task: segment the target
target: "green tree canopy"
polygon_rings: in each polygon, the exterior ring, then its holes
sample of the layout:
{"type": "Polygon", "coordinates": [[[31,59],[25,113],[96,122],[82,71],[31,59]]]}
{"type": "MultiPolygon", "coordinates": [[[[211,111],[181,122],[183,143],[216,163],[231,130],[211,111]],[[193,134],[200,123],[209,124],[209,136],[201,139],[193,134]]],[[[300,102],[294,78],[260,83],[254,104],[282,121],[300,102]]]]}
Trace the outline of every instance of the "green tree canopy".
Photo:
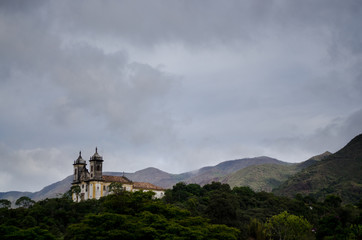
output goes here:
{"type": "Polygon", "coordinates": [[[31,206],[36,202],[34,201],[30,198],[26,196],[24,196],[20,197],[20,198],[16,200],[15,205],[18,205],[16,206],[27,208],[31,206]]]}
{"type": "Polygon", "coordinates": [[[312,231],[312,226],[307,220],[302,217],[290,214],[286,211],[272,217],[268,220],[266,224],[267,234],[271,239],[280,240],[309,240],[314,238],[312,231]]]}
{"type": "Polygon", "coordinates": [[[9,200],[5,199],[0,199],[0,208],[10,208],[11,206],[11,202],[9,200]]]}
{"type": "Polygon", "coordinates": [[[73,186],[72,186],[70,190],[71,190],[71,193],[76,195],[76,199],[78,203],[78,201],[79,195],[81,191],[81,189],[79,185],[75,185],[73,186]]]}
{"type": "Polygon", "coordinates": [[[124,189],[122,183],[118,182],[112,182],[109,186],[109,191],[114,193],[114,194],[118,195],[124,192],[124,189]]]}

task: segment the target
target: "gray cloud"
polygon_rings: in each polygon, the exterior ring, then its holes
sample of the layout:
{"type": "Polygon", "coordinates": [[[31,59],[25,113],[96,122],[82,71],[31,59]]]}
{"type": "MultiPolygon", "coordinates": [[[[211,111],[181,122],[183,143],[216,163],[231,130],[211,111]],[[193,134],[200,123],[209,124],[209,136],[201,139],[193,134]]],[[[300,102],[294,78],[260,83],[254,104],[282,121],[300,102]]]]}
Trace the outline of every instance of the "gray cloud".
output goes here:
{"type": "Polygon", "coordinates": [[[326,150],[335,151],[361,131],[362,71],[362,34],[360,28],[362,6],[360,1],[254,1],[202,2],[178,1],[90,1],[35,1],[24,3],[17,1],[1,1],[0,9],[0,112],[0,160],[3,164],[0,190],[35,190],[72,173],[71,164],[80,149],[87,157],[97,144],[106,160],[105,165],[106,170],[135,171],[151,165],[171,172],[187,171],[229,159],[265,155],[288,161],[301,161],[326,150]],[[26,179],[32,179],[26,187],[21,183],[26,179]]]}
{"type": "Polygon", "coordinates": [[[309,134],[307,134],[285,138],[274,139],[265,143],[271,151],[280,152],[285,148],[289,149],[285,156],[294,156],[296,153],[303,154],[306,159],[314,155],[320,154],[323,151],[336,152],[346,145],[349,141],[359,133],[362,133],[362,109],[360,109],[347,116],[342,116],[334,119],[322,125],[313,132],[309,134]]]}

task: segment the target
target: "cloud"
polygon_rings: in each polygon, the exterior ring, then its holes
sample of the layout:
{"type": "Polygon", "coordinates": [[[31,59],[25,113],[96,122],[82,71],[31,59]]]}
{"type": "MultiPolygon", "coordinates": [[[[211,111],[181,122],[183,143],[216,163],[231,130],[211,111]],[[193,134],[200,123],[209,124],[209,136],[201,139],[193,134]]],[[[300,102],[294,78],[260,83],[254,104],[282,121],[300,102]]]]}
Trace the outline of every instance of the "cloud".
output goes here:
{"type": "Polygon", "coordinates": [[[54,107],[53,120],[67,122],[72,126],[81,113],[86,113],[85,117],[94,118],[101,122],[101,128],[95,131],[101,135],[101,131],[110,131],[121,132],[124,138],[130,141],[142,142],[149,141],[150,138],[156,138],[160,135],[158,129],[165,129],[170,128],[166,125],[172,124],[167,115],[167,110],[164,106],[163,102],[165,97],[169,94],[175,84],[173,77],[147,64],[135,62],[129,62],[126,53],[122,52],[118,52],[114,54],[106,54],[99,50],[88,46],[76,46],[78,47],[67,50],[68,56],[63,60],[62,64],[55,66],[55,70],[52,74],[56,84],[60,86],[64,93],[58,101],[58,106],[54,107]],[[73,110],[78,110],[79,114],[75,114],[73,110]]]}
{"type": "Polygon", "coordinates": [[[350,140],[359,134],[362,134],[362,109],[352,112],[352,113],[345,117],[341,117],[333,119],[326,123],[320,125],[315,131],[308,134],[291,136],[287,138],[283,138],[269,139],[265,145],[269,147],[270,152],[281,153],[281,158],[284,154],[286,160],[289,157],[293,159],[293,157],[298,156],[300,162],[302,156],[306,160],[315,155],[321,154],[325,151],[336,152],[346,145],[350,140]],[[288,151],[281,151],[284,149],[288,149],[288,151]]]}
{"type": "Polygon", "coordinates": [[[2,143],[0,146],[0,151],[2,155],[2,170],[0,171],[0,175],[2,179],[0,187],[1,191],[12,191],[16,190],[21,191],[37,191],[52,182],[58,181],[64,177],[63,169],[72,170],[72,166],[68,164],[66,165],[61,160],[65,156],[70,157],[57,149],[53,148],[47,149],[40,148],[34,149],[17,149],[15,150],[2,143]]]}
{"type": "Polygon", "coordinates": [[[212,0],[206,2],[172,1],[89,1],[34,1],[30,4],[17,1],[2,1],[0,7],[0,112],[0,141],[4,146],[0,149],[1,163],[13,158],[16,167],[22,162],[32,171],[18,170],[8,163],[2,175],[4,188],[17,179],[32,178],[34,186],[40,187],[44,179],[39,177],[44,163],[55,176],[59,176],[54,163],[58,157],[70,161],[61,163],[64,178],[73,171],[66,170],[77,156],[79,149],[90,154],[97,145],[107,161],[105,166],[111,170],[134,171],[151,166],[172,172],[187,171],[229,159],[266,155],[288,161],[301,161],[326,150],[334,151],[359,132],[361,93],[362,34],[359,30],[362,18],[360,1],[305,1],[301,2],[281,1],[246,2],[234,1],[223,2],[212,0]]]}

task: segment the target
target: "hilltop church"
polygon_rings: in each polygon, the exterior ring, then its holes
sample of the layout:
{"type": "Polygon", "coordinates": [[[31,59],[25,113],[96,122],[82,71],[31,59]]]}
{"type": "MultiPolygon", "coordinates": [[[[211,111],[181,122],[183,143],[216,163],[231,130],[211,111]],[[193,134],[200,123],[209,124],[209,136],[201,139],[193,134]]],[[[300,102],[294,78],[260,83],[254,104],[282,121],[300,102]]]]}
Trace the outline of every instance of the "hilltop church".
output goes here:
{"type": "Polygon", "coordinates": [[[74,161],[74,176],[72,184],[74,186],[79,186],[81,191],[78,195],[75,193],[72,194],[73,201],[78,202],[83,200],[92,199],[98,199],[102,197],[112,193],[109,190],[109,185],[114,182],[121,183],[124,190],[133,192],[141,190],[146,191],[153,191],[156,198],[161,198],[164,194],[164,189],[147,182],[134,182],[130,180],[124,176],[115,176],[103,175],[102,171],[103,163],[103,157],[98,154],[97,147],[94,154],[90,158],[89,163],[90,167],[90,171],[86,168],[87,163],[82,157],[80,151],[78,159],[74,161]]]}

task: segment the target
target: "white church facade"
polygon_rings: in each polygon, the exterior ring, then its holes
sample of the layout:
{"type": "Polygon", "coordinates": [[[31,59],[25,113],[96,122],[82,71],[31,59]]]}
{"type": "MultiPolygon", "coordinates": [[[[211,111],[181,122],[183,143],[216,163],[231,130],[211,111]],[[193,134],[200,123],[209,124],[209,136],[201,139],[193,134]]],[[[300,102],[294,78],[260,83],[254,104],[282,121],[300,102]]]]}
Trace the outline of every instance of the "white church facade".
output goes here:
{"type": "Polygon", "coordinates": [[[133,192],[142,190],[145,191],[153,191],[156,198],[162,198],[164,195],[164,189],[150,183],[144,182],[134,182],[130,180],[124,176],[115,176],[103,175],[103,157],[98,154],[97,147],[95,153],[90,158],[89,162],[90,170],[87,169],[87,163],[82,157],[80,151],[78,159],[74,161],[74,176],[72,186],[79,186],[81,192],[72,194],[73,201],[77,202],[90,199],[98,199],[102,197],[112,193],[109,189],[109,185],[113,183],[121,183],[124,190],[133,192]]]}

